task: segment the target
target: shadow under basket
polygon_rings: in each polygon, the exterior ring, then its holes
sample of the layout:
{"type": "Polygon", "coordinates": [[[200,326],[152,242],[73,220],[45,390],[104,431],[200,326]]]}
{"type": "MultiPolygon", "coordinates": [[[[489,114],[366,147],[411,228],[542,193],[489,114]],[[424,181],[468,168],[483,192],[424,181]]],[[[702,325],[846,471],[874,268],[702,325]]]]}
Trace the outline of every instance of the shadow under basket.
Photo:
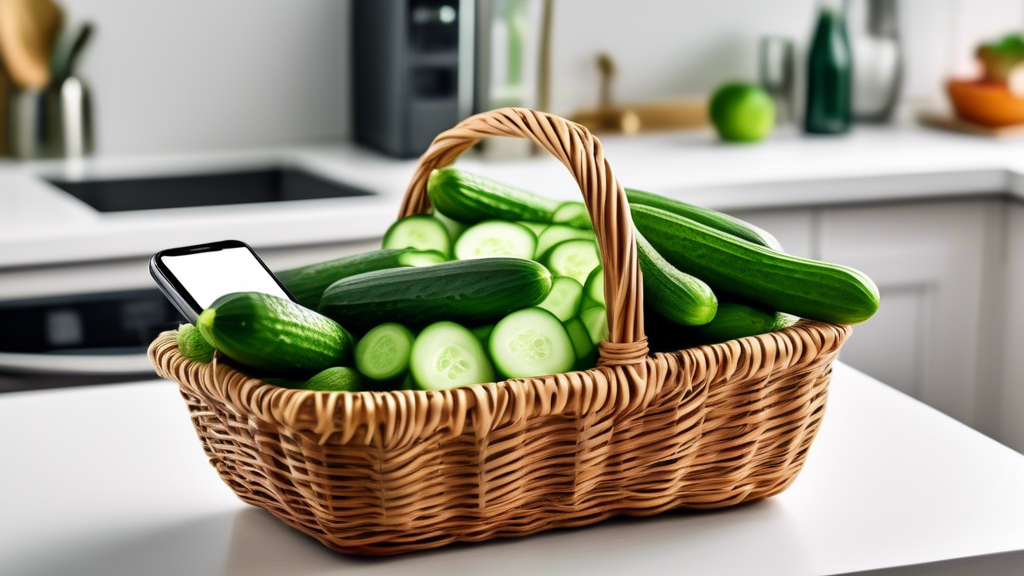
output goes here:
{"type": "Polygon", "coordinates": [[[832,364],[852,328],[805,320],[778,332],[669,353],[649,354],[643,330],[642,286],[628,206],[597,141],[585,128],[548,114],[520,109],[502,109],[474,116],[439,136],[421,159],[400,215],[425,212],[430,208],[424,189],[431,170],[448,164],[479,139],[489,136],[527,137],[559,158],[576,177],[591,215],[605,267],[609,328],[597,369],[469,386],[446,391],[317,392],[279,388],[248,376],[223,363],[199,364],[180,355],[173,331],[162,334],[151,344],[148,355],[160,376],[178,382],[203,448],[223,480],[246,502],[261,507],[330,548],[344,553],[384,555],[438,547],[451,542],[521,536],[553,528],[583,526],[617,515],[646,516],[677,508],[718,508],[768,497],[783,491],[799,474],[823,416],[832,364]]]}

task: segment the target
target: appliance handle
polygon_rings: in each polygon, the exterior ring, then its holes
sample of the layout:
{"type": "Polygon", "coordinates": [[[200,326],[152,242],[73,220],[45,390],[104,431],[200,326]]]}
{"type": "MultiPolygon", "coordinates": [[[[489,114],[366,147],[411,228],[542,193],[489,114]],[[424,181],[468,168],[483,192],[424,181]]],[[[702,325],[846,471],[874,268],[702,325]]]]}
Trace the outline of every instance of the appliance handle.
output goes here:
{"type": "Polygon", "coordinates": [[[139,353],[117,354],[39,354],[0,352],[0,372],[23,374],[109,375],[121,375],[154,373],[154,370],[145,351],[139,353]]]}

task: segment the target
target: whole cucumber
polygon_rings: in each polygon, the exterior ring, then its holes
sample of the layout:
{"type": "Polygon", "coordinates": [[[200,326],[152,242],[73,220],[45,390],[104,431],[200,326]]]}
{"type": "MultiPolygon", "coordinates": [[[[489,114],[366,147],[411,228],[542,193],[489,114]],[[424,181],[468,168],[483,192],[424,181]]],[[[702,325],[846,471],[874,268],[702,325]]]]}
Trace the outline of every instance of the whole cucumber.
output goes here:
{"type": "Polygon", "coordinates": [[[443,255],[432,252],[426,252],[409,249],[384,249],[354,255],[277,272],[277,276],[300,305],[315,310],[318,306],[324,290],[337,280],[371,271],[392,268],[428,265],[445,261],[443,255]]]}
{"type": "Polygon", "coordinates": [[[780,252],[784,251],[778,240],[770,233],[760,228],[732,216],[713,210],[697,206],[649,192],[626,188],[625,192],[630,205],[643,205],[661,209],[669,212],[695,221],[715,229],[748,241],[780,252]]]}
{"type": "Polygon", "coordinates": [[[865,321],[878,310],[880,293],[871,279],[861,272],[848,267],[791,256],[735,237],[694,221],[663,210],[642,205],[632,205],[633,224],[666,260],[678,269],[701,279],[713,287],[765,305],[772,309],[826,322],[853,324],[865,321]]]}
{"type": "Polygon", "coordinates": [[[176,336],[176,340],[180,353],[186,358],[192,361],[203,363],[207,363],[211,362],[215,352],[214,347],[209,344],[203,337],[199,330],[190,324],[183,324],[179,326],[176,336]]]}
{"type": "Polygon", "coordinates": [[[635,235],[638,252],[638,258],[643,278],[644,301],[663,316],[677,324],[692,326],[707,324],[715,317],[718,306],[718,301],[710,286],[699,279],[680,271],[667,262],[638,231],[635,235]]]}
{"type": "Polygon", "coordinates": [[[356,340],[335,321],[288,300],[275,296],[253,292],[240,292],[222,296],[200,314],[196,324],[205,339],[229,358],[256,368],[276,373],[318,372],[330,367],[349,363],[356,340]]]}
{"type": "Polygon", "coordinates": [[[560,203],[529,192],[508,186],[452,167],[432,171],[428,181],[427,191],[431,202],[437,211],[454,220],[468,224],[472,224],[492,219],[515,221],[520,220],[547,223],[551,222],[552,218],[560,203]]]}
{"type": "Polygon", "coordinates": [[[545,267],[531,260],[501,257],[448,262],[421,268],[400,268],[370,272],[341,280],[331,285],[324,293],[320,306],[321,313],[351,327],[360,333],[382,323],[399,321],[410,327],[421,327],[440,321],[479,323],[493,322],[516,310],[536,305],[546,297],[551,288],[551,274],[545,267]]]}
{"type": "Polygon", "coordinates": [[[689,328],[694,334],[697,341],[710,344],[723,342],[734,339],[778,331],[795,323],[799,318],[788,314],[734,301],[719,301],[718,310],[713,320],[706,324],[689,328]]]}

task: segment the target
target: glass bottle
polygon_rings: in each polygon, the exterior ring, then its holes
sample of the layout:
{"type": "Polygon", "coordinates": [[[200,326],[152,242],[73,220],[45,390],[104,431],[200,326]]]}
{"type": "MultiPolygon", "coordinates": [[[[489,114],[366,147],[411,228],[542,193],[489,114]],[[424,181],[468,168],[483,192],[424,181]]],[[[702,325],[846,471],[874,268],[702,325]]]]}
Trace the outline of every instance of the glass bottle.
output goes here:
{"type": "Polygon", "coordinates": [[[851,95],[852,77],[851,54],[846,32],[842,0],[819,1],[819,15],[808,58],[806,111],[804,128],[806,132],[818,134],[835,134],[848,132],[851,122],[851,95]]]}

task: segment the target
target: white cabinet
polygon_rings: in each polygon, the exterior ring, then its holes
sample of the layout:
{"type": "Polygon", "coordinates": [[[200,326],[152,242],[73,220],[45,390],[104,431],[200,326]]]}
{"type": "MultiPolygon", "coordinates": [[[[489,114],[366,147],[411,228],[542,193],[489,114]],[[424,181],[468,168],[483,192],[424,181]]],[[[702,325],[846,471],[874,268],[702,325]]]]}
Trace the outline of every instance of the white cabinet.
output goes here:
{"type": "Polygon", "coordinates": [[[815,213],[810,209],[783,209],[775,210],[728,211],[728,213],[763,229],[774,235],[788,253],[803,257],[816,258],[815,227],[815,213]]]}
{"type": "Polygon", "coordinates": [[[974,427],[987,413],[979,363],[988,358],[981,355],[982,331],[988,329],[985,322],[987,260],[994,250],[999,250],[1002,200],[974,200],[822,209],[819,214],[820,243],[818,256],[824,260],[854,266],[869,275],[879,286],[882,302],[878,313],[868,323],[855,327],[853,337],[844,347],[840,359],[974,427]]]}
{"type": "Polygon", "coordinates": [[[996,414],[999,425],[997,439],[1024,453],[1024,203],[1012,202],[1008,204],[1007,221],[1007,239],[1000,264],[1005,271],[1005,280],[1000,309],[1004,329],[1000,344],[1002,355],[1001,360],[1002,372],[1000,376],[1001,385],[998,389],[996,414]]]}

